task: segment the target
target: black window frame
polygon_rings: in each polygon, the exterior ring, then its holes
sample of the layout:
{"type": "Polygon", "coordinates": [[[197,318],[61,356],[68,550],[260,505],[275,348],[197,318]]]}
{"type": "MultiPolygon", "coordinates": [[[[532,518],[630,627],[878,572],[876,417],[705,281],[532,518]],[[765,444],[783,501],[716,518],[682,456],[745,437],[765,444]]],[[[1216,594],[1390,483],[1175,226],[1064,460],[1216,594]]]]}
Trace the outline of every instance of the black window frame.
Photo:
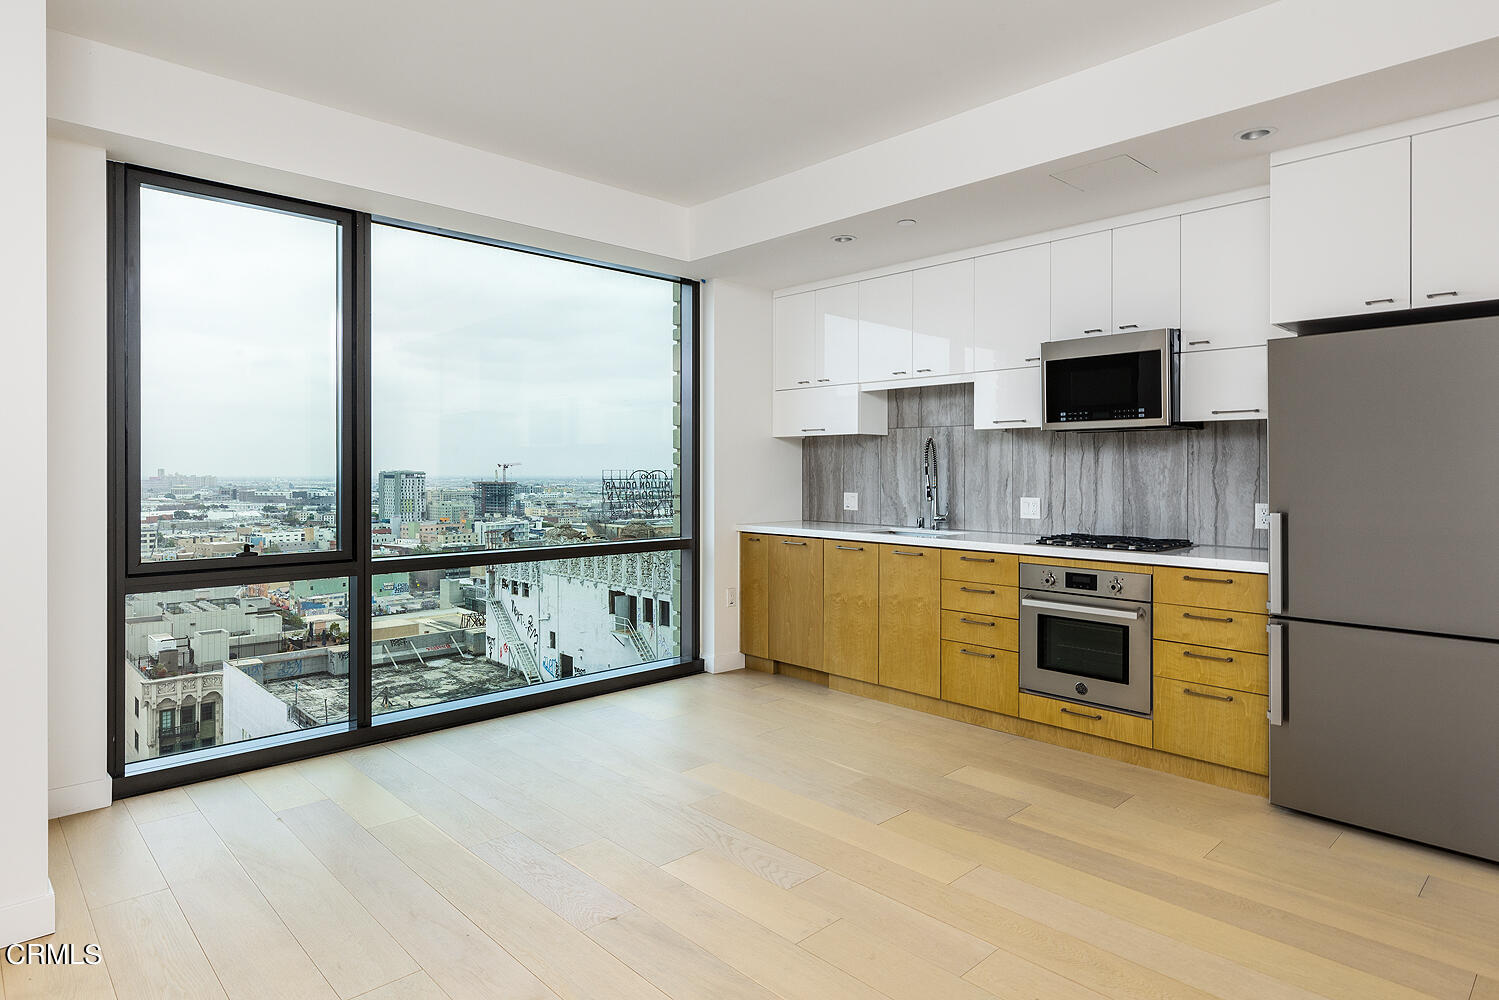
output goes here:
{"type": "Polygon", "coordinates": [[[701,672],[700,617],[700,281],[595,260],[112,161],[109,165],[109,556],[108,765],[116,798],[222,776],[701,672]],[[376,502],[372,463],[371,226],[388,225],[670,282],[678,285],[681,332],[679,370],[680,417],[678,531],[675,537],[574,544],[544,545],[374,558],[371,520],[376,502]],[[339,427],[338,549],[330,551],[156,562],[140,560],[139,366],[139,192],[142,185],[336,221],[342,225],[339,427]],[[513,564],[676,550],[682,559],[678,655],[674,658],[421,708],[375,715],[372,700],[371,588],[377,576],[468,566],[513,564]],[[350,719],[315,729],[265,737],[136,762],[126,767],[124,607],[127,594],[344,576],[350,582],[350,719]]]}

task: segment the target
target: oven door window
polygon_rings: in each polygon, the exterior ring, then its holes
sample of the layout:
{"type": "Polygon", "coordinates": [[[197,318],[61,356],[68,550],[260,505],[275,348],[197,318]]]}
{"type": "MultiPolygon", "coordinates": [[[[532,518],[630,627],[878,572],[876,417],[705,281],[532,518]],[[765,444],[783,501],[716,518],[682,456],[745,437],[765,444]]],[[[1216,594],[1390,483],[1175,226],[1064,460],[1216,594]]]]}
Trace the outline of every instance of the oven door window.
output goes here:
{"type": "Polygon", "coordinates": [[[1121,684],[1129,684],[1129,627],[1125,625],[1040,614],[1037,619],[1038,644],[1036,665],[1043,670],[1121,684]]]}
{"type": "Polygon", "coordinates": [[[1051,422],[1094,421],[1117,419],[1159,419],[1162,415],[1162,358],[1159,349],[1089,357],[1051,360],[1046,363],[1046,421],[1051,422]]]}

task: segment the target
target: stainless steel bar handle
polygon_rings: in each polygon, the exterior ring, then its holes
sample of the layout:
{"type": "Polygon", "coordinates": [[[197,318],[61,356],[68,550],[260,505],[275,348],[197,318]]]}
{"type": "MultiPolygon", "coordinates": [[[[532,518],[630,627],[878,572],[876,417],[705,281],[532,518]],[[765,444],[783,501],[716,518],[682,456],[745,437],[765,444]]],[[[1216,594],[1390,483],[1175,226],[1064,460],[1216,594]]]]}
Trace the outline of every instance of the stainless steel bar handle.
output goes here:
{"type": "Polygon", "coordinates": [[[819,378],[816,382],[823,383],[831,382],[831,378],[819,378]]]}
{"type": "Polygon", "coordinates": [[[1079,712],[1064,707],[1059,710],[1063,713],[1100,722],[1103,718],[1102,714],[1091,714],[1079,712]]]}
{"type": "Polygon", "coordinates": [[[990,627],[995,627],[997,623],[990,621],[986,621],[976,620],[965,617],[959,619],[961,623],[977,626],[990,627]]]}
{"type": "Polygon", "coordinates": [[[1138,329],[1140,325],[1136,324],[1123,324],[1118,327],[1119,330],[1125,330],[1138,329]]]}
{"type": "Polygon", "coordinates": [[[1188,342],[1188,346],[1193,346],[1209,344],[1212,342],[1211,339],[1204,339],[1200,340],[1193,340],[1188,342]]]}
{"type": "Polygon", "coordinates": [[[1184,574],[1182,578],[1184,581],[1217,584],[1231,584],[1234,582],[1233,578],[1214,578],[1195,576],[1188,574],[1184,574]]]}
{"type": "Polygon", "coordinates": [[[1182,690],[1184,694],[1195,697],[1221,701],[1231,703],[1236,699],[1232,696],[1225,696],[1215,695],[1204,692],[1197,691],[1185,686],[1182,690]]]}
{"type": "Polygon", "coordinates": [[[1040,609],[1092,616],[1098,616],[1130,621],[1135,621],[1143,618],[1143,610],[1125,611],[1115,609],[1024,598],[1020,602],[1022,606],[1040,609]]]}
{"type": "Polygon", "coordinates": [[[929,368],[921,368],[916,370],[918,374],[919,373],[929,373],[933,370],[929,368]]]}
{"type": "Polygon", "coordinates": [[[992,595],[997,592],[993,589],[971,588],[971,587],[964,586],[959,588],[961,592],[992,595]]]}
{"type": "Polygon", "coordinates": [[[915,556],[919,557],[924,556],[925,552],[915,551],[908,551],[892,549],[891,551],[895,555],[910,556],[915,556]]]}
{"type": "Polygon", "coordinates": [[[1191,650],[1183,650],[1182,655],[1186,658],[1193,658],[1226,663],[1233,663],[1235,659],[1231,656],[1218,656],[1199,653],[1191,650]]]}
{"type": "Polygon", "coordinates": [[[986,558],[963,555],[959,557],[960,561],[964,561],[984,563],[994,563],[996,560],[992,557],[986,558]]]}
{"type": "Polygon", "coordinates": [[[1226,617],[1199,615],[1188,612],[1183,612],[1182,617],[1186,619],[1192,620],[1226,624],[1234,621],[1233,616],[1226,617]]]}
{"type": "Polygon", "coordinates": [[[1102,328],[1093,328],[1089,329],[1085,329],[1083,334],[1095,334],[1102,333],[1102,328]]]}
{"type": "Polygon", "coordinates": [[[1394,298],[1378,298],[1364,301],[1365,306],[1371,306],[1377,304],[1394,304],[1397,300],[1394,298]]]}
{"type": "Polygon", "coordinates": [[[802,428],[801,433],[822,432],[826,432],[826,427],[813,427],[809,428],[802,428]]]}
{"type": "Polygon", "coordinates": [[[1020,423],[1026,422],[1027,418],[1008,418],[1006,419],[993,419],[992,423],[997,424],[1020,423]]]}
{"type": "Polygon", "coordinates": [[[960,648],[960,652],[965,655],[994,659],[996,654],[992,653],[984,653],[964,648],[960,648]]]}
{"type": "Polygon", "coordinates": [[[1433,299],[1441,297],[1455,297],[1459,295],[1458,290],[1447,290],[1449,291],[1444,291],[1429,293],[1425,294],[1427,299],[1433,299]]]}
{"type": "Polygon", "coordinates": [[[904,375],[908,373],[904,369],[899,371],[892,371],[891,374],[894,375],[904,375]]]}
{"type": "Polygon", "coordinates": [[[810,380],[797,380],[795,384],[800,385],[805,385],[810,384],[810,380]]]}
{"type": "Polygon", "coordinates": [[[1244,413],[1257,413],[1261,412],[1261,408],[1242,408],[1240,409],[1215,409],[1210,412],[1215,415],[1224,415],[1244,413]]]}
{"type": "Polygon", "coordinates": [[[835,545],[835,549],[847,551],[864,551],[864,546],[857,546],[835,545]]]}
{"type": "Polygon", "coordinates": [[[1283,614],[1285,605],[1284,554],[1284,539],[1285,515],[1281,512],[1271,512],[1269,516],[1269,565],[1267,610],[1272,614],[1283,614]]]}
{"type": "Polygon", "coordinates": [[[1281,726],[1284,722],[1284,674],[1285,670],[1284,655],[1284,623],[1270,621],[1267,625],[1268,641],[1268,697],[1267,720],[1271,726],[1281,726]]]}
{"type": "Polygon", "coordinates": [[[1030,357],[1024,358],[1024,362],[1033,362],[1041,360],[1039,356],[1035,357],[1030,357]]]}
{"type": "Polygon", "coordinates": [[[782,544],[788,545],[805,546],[809,543],[805,541],[799,541],[788,539],[783,539],[782,544]]]}

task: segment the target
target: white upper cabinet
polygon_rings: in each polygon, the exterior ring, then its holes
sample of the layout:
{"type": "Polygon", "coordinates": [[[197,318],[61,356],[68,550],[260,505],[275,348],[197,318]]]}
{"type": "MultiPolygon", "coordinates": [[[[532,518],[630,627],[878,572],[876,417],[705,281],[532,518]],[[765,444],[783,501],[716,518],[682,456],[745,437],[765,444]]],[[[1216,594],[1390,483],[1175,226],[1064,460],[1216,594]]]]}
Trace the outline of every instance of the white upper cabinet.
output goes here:
{"type": "Polygon", "coordinates": [[[847,384],[859,381],[859,287],[856,282],[815,291],[814,321],[816,332],[813,351],[816,365],[814,384],[847,384]]]}
{"type": "Polygon", "coordinates": [[[1191,352],[1263,345],[1269,338],[1288,335],[1271,323],[1270,306],[1271,259],[1269,199],[1261,199],[1193,213],[1181,217],[1181,323],[1183,352],[1191,352]]]}
{"type": "Polygon", "coordinates": [[[1051,245],[1050,287],[1051,291],[1051,340],[1063,340],[1112,332],[1112,240],[1110,230],[1097,233],[1055,241],[1051,245]]]}
{"type": "Polygon", "coordinates": [[[814,343],[816,327],[814,316],[814,292],[806,292],[775,299],[773,318],[773,365],[775,389],[786,389],[814,384],[816,369],[814,357],[814,343]]]}
{"type": "Polygon", "coordinates": [[[1179,217],[1173,217],[1117,228],[1112,231],[1112,310],[1113,332],[1180,327],[1181,253],[1179,217]]]}
{"type": "Polygon", "coordinates": [[[1015,368],[976,374],[974,381],[974,427],[979,430],[1033,428],[1042,425],[1041,382],[1040,368],[1034,366],[1026,368],[1015,368]]]}
{"type": "Polygon", "coordinates": [[[773,392],[772,436],[790,438],[835,435],[869,434],[882,435],[888,433],[888,417],[887,398],[885,392],[862,392],[856,384],[815,386],[773,392]]]}
{"type": "Polygon", "coordinates": [[[1268,413],[1267,347],[1261,346],[1219,350],[1200,351],[1181,355],[1181,372],[1180,419],[1185,422],[1199,422],[1267,419],[1268,413]]]}
{"type": "Polygon", "coordinates": [[[913,297],[913,272],[903,272],[859,282],[858,367],[860,382],[871,382],[912,377],[913,364],[912,337],[913,297]]]}
{"type": "Polygon", "coordinates": [[[972,258],[916,270],[912,278],[912,375],[917,378],[971,372],[973,368],[975,267],[972,258]]]}
{"type": "Polygon", "coordinates": [[[1487,119],[1417,135],[1411,140],[1411,295],[1414,308],[1458,302],[1499,299],[1499,138],[1499,117],[1487,119]]]}
{"type": "Polygon", "coordinates": [[[1271,167],[1273,319],[1278,323],[1406,309],[1410,306],[1411,256],[1411,139],[1402,138],[1271,167]]]}
{"type": "Polygon", "coordinates": [[[1039,365],[1040,344],[1049,338],[1051,317],[1051,244],[1040,244],[977,258],[975,264],[974,311],[974,369],[978,372],[1039,365]]]}

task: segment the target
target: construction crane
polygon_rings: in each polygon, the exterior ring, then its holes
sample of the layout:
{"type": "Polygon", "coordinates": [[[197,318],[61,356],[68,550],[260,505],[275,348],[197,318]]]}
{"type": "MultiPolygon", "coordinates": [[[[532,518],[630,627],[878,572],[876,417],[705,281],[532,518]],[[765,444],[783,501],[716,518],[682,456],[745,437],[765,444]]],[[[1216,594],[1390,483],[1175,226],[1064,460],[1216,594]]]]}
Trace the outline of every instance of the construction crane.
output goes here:
{"type": "Polygon", "coordinates": [[[497,471],[496,480],[503,482],[507,481],[508,468],[516,467],[523,463],[515,462],[509,463],[497,463],[497,471]]]}

